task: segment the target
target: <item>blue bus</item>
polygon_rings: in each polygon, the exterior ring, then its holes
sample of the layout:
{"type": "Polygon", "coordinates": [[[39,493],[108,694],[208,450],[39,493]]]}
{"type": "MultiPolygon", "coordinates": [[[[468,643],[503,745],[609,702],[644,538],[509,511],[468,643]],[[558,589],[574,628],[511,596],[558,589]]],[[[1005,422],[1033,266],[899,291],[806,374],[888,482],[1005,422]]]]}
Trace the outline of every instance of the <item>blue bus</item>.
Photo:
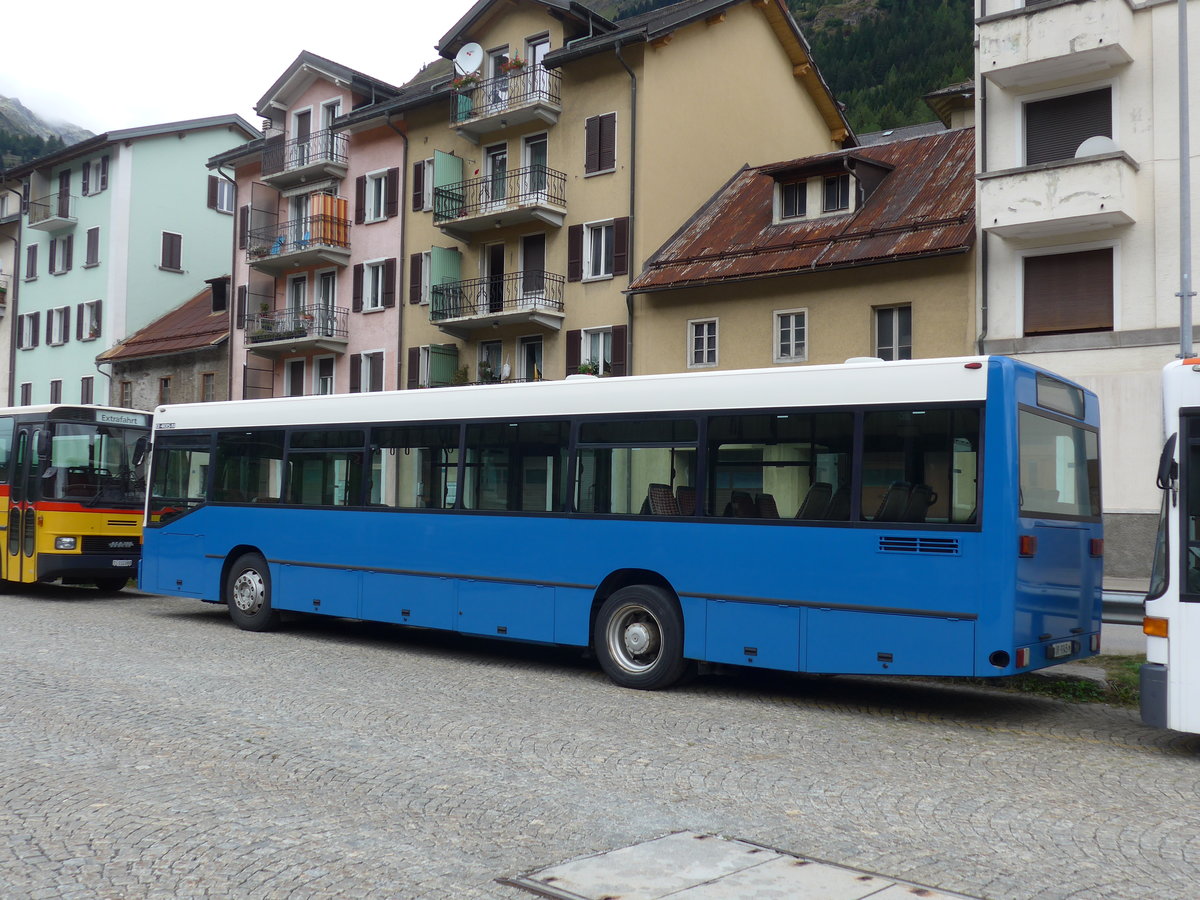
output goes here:
{"type": "Polygon", "coordinates": [[[226,604],[236,626],[256,632],[277,626],[282,611],[336,616],[591,650],[614,682],[632,688],[663,688],[707,663],[797,672],[999,677],[1093,655],[1100,649],[1102,541],[1096,396],[1050,373],[1005,357],[975,357],[611,378],[580,375],[557,381],[164,406],[157,409],[139,585],[146,591],[226,604]]]}

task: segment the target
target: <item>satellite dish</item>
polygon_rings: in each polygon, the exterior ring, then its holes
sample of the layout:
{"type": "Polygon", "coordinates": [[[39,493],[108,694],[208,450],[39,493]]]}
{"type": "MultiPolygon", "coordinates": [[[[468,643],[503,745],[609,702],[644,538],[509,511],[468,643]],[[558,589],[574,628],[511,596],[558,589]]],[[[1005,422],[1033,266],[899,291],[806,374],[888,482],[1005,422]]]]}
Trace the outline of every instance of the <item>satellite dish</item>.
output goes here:
{"type": "Polygon", "coordinates": [[[1080,144],[1075,153],[1075,158],[1080,158],[1114,152],[1118,149],[1117,145],[1110,137],[1104,136],[1094,136],[1088,138],[1080,144]]]}
{"type": "Polygon", "coordinates": [[[472,42],[463,46],[455,56],[454,63],[456,70],[460,75],[472,74],[478,71],[483,61],[483,48],[477,43],[472,42]]]}

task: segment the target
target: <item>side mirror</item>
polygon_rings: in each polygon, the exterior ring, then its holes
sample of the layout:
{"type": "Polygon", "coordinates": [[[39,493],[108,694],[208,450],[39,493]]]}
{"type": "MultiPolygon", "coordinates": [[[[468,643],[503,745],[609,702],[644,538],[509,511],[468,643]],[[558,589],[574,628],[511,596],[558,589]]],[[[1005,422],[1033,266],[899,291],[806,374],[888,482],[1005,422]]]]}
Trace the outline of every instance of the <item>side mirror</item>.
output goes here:
{"type": "Polygon", "coordinates": [[[38,459],[44,462],[49,462],[52,450],[51,434],[48,430],[42,429],[37,432],[36,439],[36,455],[38,459]]]}
{"type": "Polygon", "coordinates": [[[145,459],[149,446],[149,440],[144,436],[139,438],[135,443],[132,456],[132,464],[134,468],[139,467],[145,459]]]}
{"type": "Polygon", "coordinates": [[[1178,434],[1174,433],[1168,438],[1164,446],[1160,457],[1156,482],[1157,487],[1162,490],[1172,489],[1178,477],[1178,464],[1174,458],[1178,434]]]}

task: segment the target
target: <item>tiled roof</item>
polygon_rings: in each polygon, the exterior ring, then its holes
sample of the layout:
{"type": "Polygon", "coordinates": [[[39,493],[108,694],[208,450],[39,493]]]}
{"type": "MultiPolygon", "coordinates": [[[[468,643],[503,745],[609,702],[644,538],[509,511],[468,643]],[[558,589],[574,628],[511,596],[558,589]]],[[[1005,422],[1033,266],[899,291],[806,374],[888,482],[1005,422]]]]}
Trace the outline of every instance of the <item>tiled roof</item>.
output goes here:
{"type": "Polygon", "coordinates": [[[652,292],[967,252],[974,244],[974,129],[965,129],[741,170],[654,256],[630,286],[630,293],[652,292]],[[816,217],[777,225],[773,218],[775,185],[778,178],[844,171],[847,165],[857,166],[862,181],[877,184],[854,213],[816,217]]]}
{"type": "Polygon", "coordinates": [[[212,289],[211,284],[197,295],[98,356],[98,362],[119,362],[203,350],[218,346],[227,339],[229,332],[229,317],[226,311],[212,312],[212,289]]]}

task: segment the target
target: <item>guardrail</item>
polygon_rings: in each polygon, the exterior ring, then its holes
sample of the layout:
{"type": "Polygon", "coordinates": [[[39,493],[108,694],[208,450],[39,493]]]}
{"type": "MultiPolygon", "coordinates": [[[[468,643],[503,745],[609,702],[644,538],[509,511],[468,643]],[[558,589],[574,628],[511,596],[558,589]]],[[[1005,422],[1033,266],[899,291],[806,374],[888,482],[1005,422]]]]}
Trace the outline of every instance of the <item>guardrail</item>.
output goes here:
{"type": "Polygon", "coordinates": [[[1136,592],[1105,590],[1103,596],[1102,622],[1106,624],[1121,625],[1141,625],[1143,620],[1143,603],[1145,594],[1141,592],[1136,592]]]}

